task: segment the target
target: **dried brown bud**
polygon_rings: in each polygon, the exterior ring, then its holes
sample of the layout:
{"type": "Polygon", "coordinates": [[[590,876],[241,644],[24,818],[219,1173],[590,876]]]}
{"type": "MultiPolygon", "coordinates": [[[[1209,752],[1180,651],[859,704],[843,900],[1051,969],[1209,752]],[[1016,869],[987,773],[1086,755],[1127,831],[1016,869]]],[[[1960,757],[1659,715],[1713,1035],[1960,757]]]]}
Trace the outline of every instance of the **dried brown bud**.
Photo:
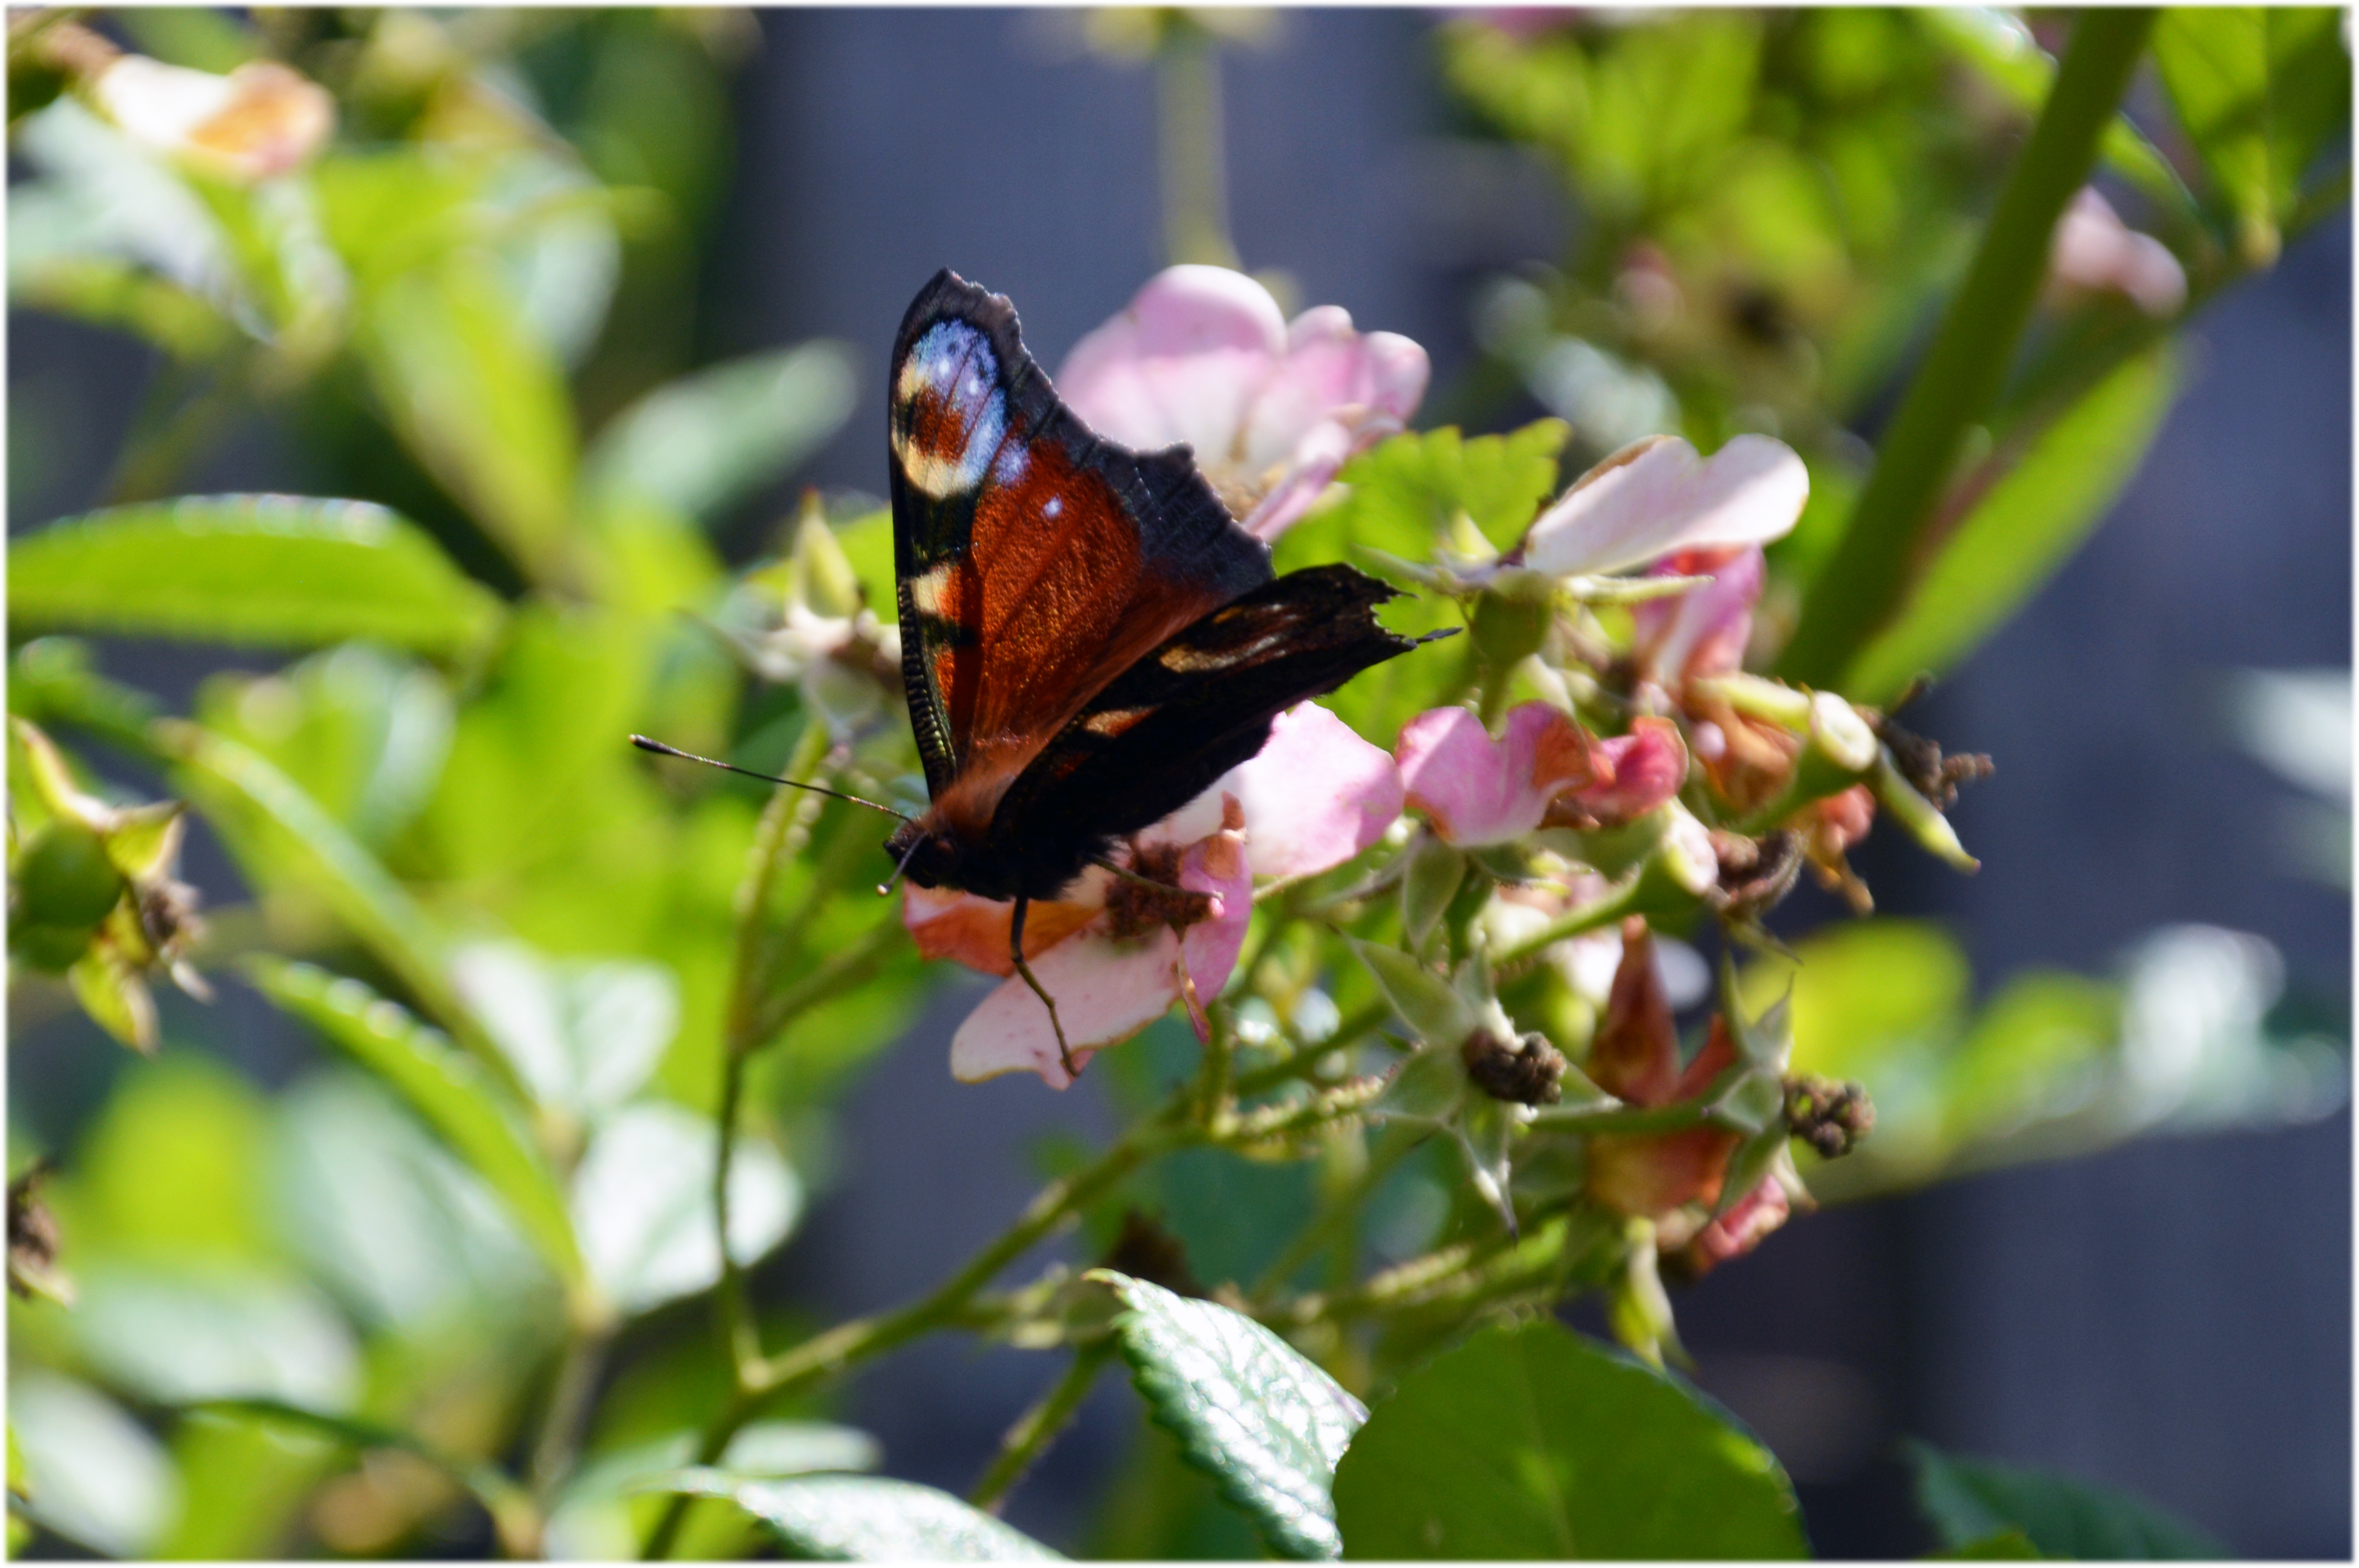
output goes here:
{"type": "Polygon", "coordinates": [[[73,1293],[70,1283],[56,1266],[60,1244],[56,1220],[37,1196],[36,1188],[54,1169],[46,1158],[37,1160],[7,1186],[7,1276],[10,1291],[22,1298],[44,1297],[70,1306],[73,1293]]]}
{"type": "Polygon", "coordinates": [[[1207,1293],[1188,1265],[1182,1242],[1156,1218],[1136,1206],[1126,1209],[1118,1236],[1101,1260],[1102,1267],[1155,1284],[1183,1297],[1204,1299],[1207,1293]]]}
{"type": "Polygon", "coordinates": [[[1542,1034],[1527,1033],[1509,1042],[1484,1029],[1478,1029],[1461,1045],[1462,1056],[1471,1081],[1494,1099],[1533,1106],[1559,1102],[1567,1059],[1542,1034]]]}
{"type": "Polygon", "coordinates": [[[1994,775],[1995,767],[1988,754],[1965,754],[1945,757],[1939,743],[1904,729],[1887,715],[1878,719],[1875,725],[1880,739],[1891,752],[1895,766],[1906,780],[1938,808],[1946,811],[1955,800],[1960,784],[1994,775]]]}
{"type": "Polygon", "coordinates": [[[1837,1082],[1814,1075],[1798,1075],[1785,1081],[1784,1114],[1790,1130],[1825,1159],[1834,1159],[1851,1151],[1874,1128],[1875,1112],[1864,1088],[1856,1083],[1837,1082]]]}

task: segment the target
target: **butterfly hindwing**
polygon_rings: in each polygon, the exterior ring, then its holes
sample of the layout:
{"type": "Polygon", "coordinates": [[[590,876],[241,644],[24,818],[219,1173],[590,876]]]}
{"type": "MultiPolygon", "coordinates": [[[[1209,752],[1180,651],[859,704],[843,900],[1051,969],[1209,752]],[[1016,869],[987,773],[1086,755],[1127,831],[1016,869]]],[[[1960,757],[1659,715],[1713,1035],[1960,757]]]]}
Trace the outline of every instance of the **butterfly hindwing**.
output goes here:
{"type": "Polygon", "coordinates": [[[891,485],[905,678],[911,718],[935,804],[980,826],[1010,780],[1111,681],[1182,628],[1271,578],[1267,548],[1236,526],[1181,449],[1141,455],[1099,439],[1060,404],[1049,379],[1023,347],[1013,307],[945,269],[914,300],[897,338],[890,372],[891,485]]]}
{"type": "Polygon", "coordinates": [[[1105,686],[1060,730],[1001,798],[992,825],[991,841],[1020,846],[1028,866],[1069,875],[1118,839],[1162,819],[1262,748],[1278,712],[1333,689],[1361,670],[1406,651],[1421,640],[1389,633],[1375,619],[1374,606],[1397,595],[1390,587],[1344,565],[1300,570],[1265,584],[1189,625],[1105,686]]]}

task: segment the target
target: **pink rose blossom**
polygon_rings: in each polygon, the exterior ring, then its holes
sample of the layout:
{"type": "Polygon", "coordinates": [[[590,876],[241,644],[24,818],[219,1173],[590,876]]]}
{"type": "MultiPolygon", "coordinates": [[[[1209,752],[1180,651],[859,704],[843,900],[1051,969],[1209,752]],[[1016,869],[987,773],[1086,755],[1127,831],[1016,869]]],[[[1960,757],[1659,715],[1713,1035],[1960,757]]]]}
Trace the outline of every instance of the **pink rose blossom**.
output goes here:
{"type": "Polygon", "coordinates": [[[1554,577],[1626,572],[1683,550],[1765,544],[1792,530],[1808,498],[1809,476],[1802,461],[1790,448],[1768,437],[1748,434],[1734,437],[1706,461],[1680,438],[1656,436],[1633,443],[1597,464],[1536,519],[1517,550],[1522,566],[1554,577]]]}
{"type": "Polygon", "coordinates": [[[1067,405],[1102,435],[1144,451],[1184,441],[1224,503],[1257,538],[1274,539],[1306,512],[1353,452],[1403,429],[1421,399],[1430,371],[1426,351],[1407,337],[1386,332],[1360,333],[1341,307],[1317,306],[1287,323],[1268,290],[1244,274],[1215,267],[1182,264],[1155,276],[1125,310],[1078,342],[1057,374],[1057,386],[1067,405]]]}
{"type": "Polygon", "coordinates": [[[1430,710],[1408,722],[1395,749],[1408,803],[1419,809],[1444,841],[1468,847],[1514,841],[1544,825],[1591,826],[1626,822],[1669,800],[1685,779],[1688,755],[1675,725],[1660,718],[1641,718],[1627,735],[1603,739],[1591,736],[1571,717],[1545,703],[1531,702],[1508,713],[1503,735],[1494,741],[1473,711],[1455,707],[1430,710]]]}
{"type": "Polygon", "coordinates": [[[1633,652],[1645,677],[1665,686],[1739,670],[1751,634],[1752,615],[1766,581],[1765,555],[1757,544],[1678,551],[1658,563],[1651,575],[1705,576],[1712,581],[1668,598],[1644,601],[1633,606],[1633,652]]]}
{"type": "MultiPolygon", "coordinates": [[[[1203,1008],[1228,982],[1250,920],[1255,876],[1298,877],[1330,869],[1374,844],[1399,815],[1404,793],[1391,759],[1322,708],[1307,702],[1277,716],[1263,751],[1217,780],[1187,806],[1134,837],[1133,858],[1176,869],[1179,887],[1208,897],[1209,908],[1182,930],[1140,918],[1134,886],[1094,867],[1058,901],[1030,906],[1026,931],[1026,960],[1056,1005],[1075,1062],[1138,1031],[1180,1000],[1202,1038],[1209,1030],[1203,1008]]],[[[904,920],[922,953],[1008,978],[962,1022],[951,1046],[952,1073],[969,1083],[1016,1071],[1035,1071],[1054,1088],[1069,1085],[1047,1009],[1014,970],[1007,950],[1013,906],[967,894],[911,887],[905,899],[904,920]]]]}

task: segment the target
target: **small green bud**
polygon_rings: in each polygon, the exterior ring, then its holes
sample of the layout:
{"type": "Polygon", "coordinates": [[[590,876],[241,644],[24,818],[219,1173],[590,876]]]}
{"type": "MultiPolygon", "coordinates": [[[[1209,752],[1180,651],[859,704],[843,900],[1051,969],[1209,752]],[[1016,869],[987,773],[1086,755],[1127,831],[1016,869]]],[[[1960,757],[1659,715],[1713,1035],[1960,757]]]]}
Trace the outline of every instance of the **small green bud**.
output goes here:
{"type": "Polygon", "coordinates": [[[864,607],[864,594],[855,571],[827,522],[816,493],[807,495],[797,524],[787,593],[821,616],[850,619],[864,607]]]}
{"type": "Polygon", "coordinates": [[[1871,790],[1888,814],[1933,855],[1960,870],[1973,872],[1979,869],[1979,861],[1965,851],[1954,829],[1939,809],[1902,776],[1888,750],[1883,750],[1867,779],[1871,790]]]}
{"type": "Polygon", "coordinates": [[[19,855],[15,867],[18,916],[29,924],[87,932],[105,918],[121,898],[128,884],[110,859],[100,835],[77,822],[60,816],[37,832],[19,855]]]}

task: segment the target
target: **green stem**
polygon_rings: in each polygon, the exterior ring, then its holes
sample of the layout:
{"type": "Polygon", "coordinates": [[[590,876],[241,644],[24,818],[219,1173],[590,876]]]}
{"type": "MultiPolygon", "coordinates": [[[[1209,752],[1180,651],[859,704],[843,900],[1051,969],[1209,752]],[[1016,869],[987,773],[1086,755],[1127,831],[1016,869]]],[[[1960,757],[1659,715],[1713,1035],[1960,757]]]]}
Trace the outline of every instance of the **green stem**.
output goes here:
{"type": "Polygon", "coordinates": [[[571,1328],[530,1463],[533,1496],[542,1508],[548,1505],[571,1468],[615,1329],[611,1316],[602,1322],[571,1328]]]}
{"type": "Polygon", "coordinates": [[[1632,911],[1642,877],[1640,873],[1635,872],[1592,903],[1571,911],[1536,931],[1504,947],[1492,957],[1495,968],[1502,972],[1535,956],[1552,944],[1614,923],[1632,911]]]}
{"type": "Polygon", "coordinates": [[[1385,1128],[1364,1168],[1343,1192],[1337,1192],[1263,1273],[1249,1293],[1256,1301],[1278,1290],[1296,1271],[1337,1236],[1347,1229],[1385,1179],[1430,1135],[1430,1129],[1397,1123],[1385,1128]]]}
{"type": "Polygon", "coordinates": [[[1241,265],[1229,233],[1225,191],[1223,120],[1218,56],[1215,46],[1201,27],[1180,14],[1165,21],[1166,34],[1158,56],[1159,130],[1166,247],[1171,263],[1200,263],[1235,268],[1241,265]]]}
{"type": "MultiPolygon", "coordinates": [[[[719,1326],[735,1383],[741,1390],[750,1386],[762,1362],[758,1334],[744,1271],[728,1245],[731,1220],[730,1184],[747,1062],[758,1042],[759,998],[764,977],[762,929],[796,814],[806,794],[783,785],[776,787],[760,820],[734,906],[737,931],[723,1045],[723,1081],[718,1109],[712,1197],[721,1271],[715,1300],[719,1326]]],[[[782,777],[808,782],[827,753],[826,727],[814,717],[806,724],[782,777]]]]}
{"type": "Polygon", "coordinates": [[[995,1458],[969,1496],[973,1506],[995,1515],[1007,1494],[1074,1416],[1114,1350],[1111,1335],[1078,1346],[1065,1373],[1009,1430],[995,1458]]]}
{"type": "Polygon", "coordinates": [[[1777,670],[1789,681],[1832,687],[1899,603],[1924,527],[1947,486],[1973,427],[1995,406],[2048,267],[2050,237],[2059,216],[2086,179],[2157,17],[2151,9],[2083,10],[2038,121],[2009,177],[1974,259],[1884,439],[1878,459],[1842,540],[1816,583],[1777,670]]]}
{"type": "MultiPolygon", "coordinates": [[[[1091,1165],[1042,1189],[1011,1227],[928,1296],[897,1311],[838,1325],[766,1362],[752,1387],[741,1389],[704,1432],[694,1463],[715,1464],[733,1436],[766,1404],[957,1320],[975,1295],[1008,1264],[1060,1227],[1077,1211],[1148,1160],[1206,1137],[1184,1120],[1185,1091],[1156,1116],[1132,1130],[1091,1165]]],[[[669,1554],[690,1499],[682,1494],[669,1501],[647,1541],[644,1556],[655,1560],[669,1554]]]]}

